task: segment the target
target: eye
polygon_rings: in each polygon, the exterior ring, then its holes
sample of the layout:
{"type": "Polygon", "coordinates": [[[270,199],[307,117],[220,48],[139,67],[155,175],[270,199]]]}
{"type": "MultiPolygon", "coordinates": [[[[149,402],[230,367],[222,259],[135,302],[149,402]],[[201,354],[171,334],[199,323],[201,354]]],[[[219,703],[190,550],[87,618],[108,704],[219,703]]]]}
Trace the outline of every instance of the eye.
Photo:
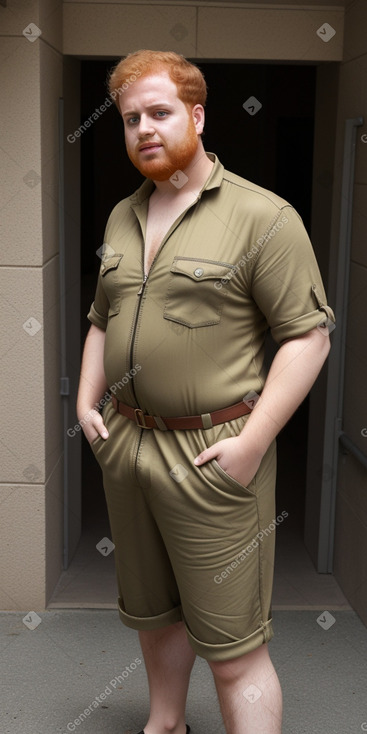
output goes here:
{"type": "Polygon", "coordinates": [[[128,118],[127,117],[126,124],[130,126],[138,123],[139,119],[137,116],[132,116],[128,118]]]}
{"type": "Polygon", "coordinates": [[[159,111],[156,111],[155,115],[161,118],[166,116],[168,114],[167,112],[162,110],[157,110],[159,111]]]}

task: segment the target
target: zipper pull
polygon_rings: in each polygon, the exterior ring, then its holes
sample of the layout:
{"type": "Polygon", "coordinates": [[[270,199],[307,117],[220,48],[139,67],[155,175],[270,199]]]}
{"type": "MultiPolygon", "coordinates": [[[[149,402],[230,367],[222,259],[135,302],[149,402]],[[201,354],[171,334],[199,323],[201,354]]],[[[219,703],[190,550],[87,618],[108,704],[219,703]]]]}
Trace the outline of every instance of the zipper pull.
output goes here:
{"type": "Polygon", "coordinates": [[[137,294],[139,297],[142,293],[147,280],[148,276],[149,275],[145,274],[144,277],[142,284],[137,294]]]}

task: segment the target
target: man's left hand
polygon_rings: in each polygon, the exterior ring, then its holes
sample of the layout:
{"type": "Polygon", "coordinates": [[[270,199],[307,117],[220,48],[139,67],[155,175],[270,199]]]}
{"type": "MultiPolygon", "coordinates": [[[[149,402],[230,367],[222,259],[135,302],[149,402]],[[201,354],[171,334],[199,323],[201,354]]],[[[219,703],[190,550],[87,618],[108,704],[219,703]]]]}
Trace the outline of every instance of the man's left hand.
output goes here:
{"type": "Polygon", "coordinates": [[[221,440],[202,452],[195,458],[194,463],[197,467],[211,460],[216,459],[221,468],[244,487],[249,485],[256,473],[261,463],[262,457],[258,452],[246,445],[244,441],[243,437],[237,436],[221,440]]]}

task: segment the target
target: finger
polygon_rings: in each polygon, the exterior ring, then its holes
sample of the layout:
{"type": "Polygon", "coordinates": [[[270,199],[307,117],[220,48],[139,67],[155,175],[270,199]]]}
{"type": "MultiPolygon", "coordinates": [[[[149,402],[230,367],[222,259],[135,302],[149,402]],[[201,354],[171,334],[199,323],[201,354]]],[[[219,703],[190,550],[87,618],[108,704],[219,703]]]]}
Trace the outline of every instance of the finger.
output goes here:
{"type": "Polygon", "coordinates": [[[98,433],[102,438],[106,439],[109,437],[109,433],[103,421],[103,420],[100,415],[98,420],[97,418],[94,422],[93,420],[93,426],[98,433]]]}
{"type": "Polygon", "coordinates": [[[194,465],[199,466],[209,461],[215,457],[217,455],[215,449],[213,451],[213,447],[209,447],[211,448],[205,450],[198,455],[194,460],[194,465]]]}

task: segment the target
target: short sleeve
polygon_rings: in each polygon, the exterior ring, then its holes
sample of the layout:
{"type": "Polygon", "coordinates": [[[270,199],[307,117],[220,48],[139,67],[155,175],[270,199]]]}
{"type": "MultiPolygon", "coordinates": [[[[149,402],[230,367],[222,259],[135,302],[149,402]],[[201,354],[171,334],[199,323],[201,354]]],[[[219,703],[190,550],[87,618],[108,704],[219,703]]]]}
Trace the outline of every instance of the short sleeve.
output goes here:
{"type": "Polygon", "coordinates": [[[319,325],[335,323],[335,317],[332,309],[328,306],[321,276],[310,240],[300,217],[293,207],[285,206],[266,233],[257,240],[258,253],[252,272],[252,296],[268,322],[274,340],[279,343],[290,338],[301,336],[319,325]]]}
{"type": "Polygon", "coordinates": [[[90,322],[105,331],[107,327],[109,304],[107,297],[102,285],[102,279],[101,272],[99,272],[95,296],[93,303],[91,305],[90,310],[87,316],[90,322]]]}

